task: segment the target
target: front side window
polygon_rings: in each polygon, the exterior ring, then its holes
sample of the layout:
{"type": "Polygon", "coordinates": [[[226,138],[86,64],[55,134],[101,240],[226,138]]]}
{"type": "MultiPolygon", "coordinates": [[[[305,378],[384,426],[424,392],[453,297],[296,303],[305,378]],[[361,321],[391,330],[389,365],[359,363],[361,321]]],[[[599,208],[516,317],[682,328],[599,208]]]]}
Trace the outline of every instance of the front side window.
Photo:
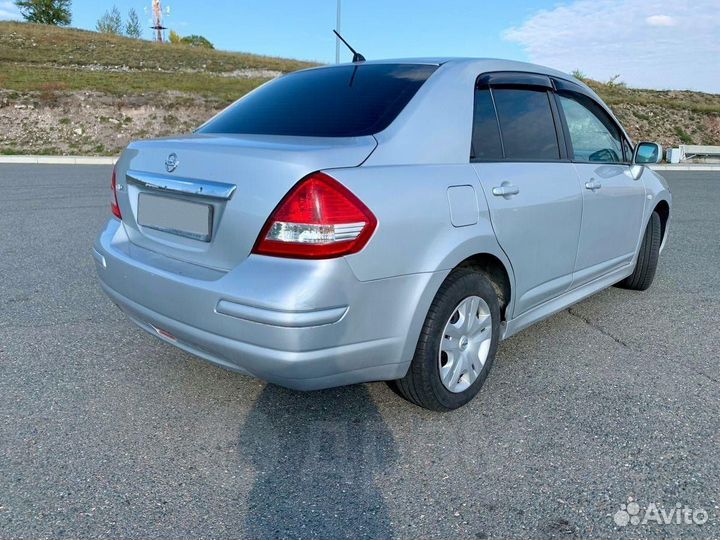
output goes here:
{"type": "Polygon", "coordinates": [[[200,128],[198,133],[276,135],[330,137],[350,137],[371,135],[386,129],[409,102],[424,83],[437,69],[438,65],[412,64],[360,64],[307,70],[286,75],[268,83],[236,102],[200,128]]]}
{"type": "Polygon", "coordinates": [[[615,163],[623,162],[623,149],[619,130],[612,120],[601,107],[585,96],[568,92],[559,93],[559,99],[569,132],[575,160],[584,162],[615,163]]]}
{"type": "Polygon", "coordinates": [[[548,92],[543,88],[492,88],[499,123],[506,160],[529,161],[551,161],[560,159],[559,146],[551,107],[548,92]]]}

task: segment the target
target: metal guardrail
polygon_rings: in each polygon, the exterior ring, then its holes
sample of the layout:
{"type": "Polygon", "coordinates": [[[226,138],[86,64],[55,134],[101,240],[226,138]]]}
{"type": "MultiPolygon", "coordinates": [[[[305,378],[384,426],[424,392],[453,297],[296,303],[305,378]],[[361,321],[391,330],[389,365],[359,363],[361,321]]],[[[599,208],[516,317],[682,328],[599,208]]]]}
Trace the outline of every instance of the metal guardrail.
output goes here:
{"type": "Polygon", "coordinates": [[[697,157],[716,157],[720,158],[720,146],[698,145],[680,145],[681,161],[683,161],[697,157]]]}

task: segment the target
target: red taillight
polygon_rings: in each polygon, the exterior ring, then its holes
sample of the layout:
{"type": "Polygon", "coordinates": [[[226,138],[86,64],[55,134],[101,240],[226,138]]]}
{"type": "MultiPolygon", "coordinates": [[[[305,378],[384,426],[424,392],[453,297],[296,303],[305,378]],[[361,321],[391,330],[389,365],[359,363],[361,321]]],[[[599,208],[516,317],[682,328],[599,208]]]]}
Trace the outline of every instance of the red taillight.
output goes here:
{"type": "Polygon", "coordinates": [[[274,211],[263,228],[253,251],[258,254],[283,257],[316,259],[338,257],[358,252],[364,247],[376,228],[377,220],[370,210],[354,195],[341,184],[326,174],[317,172],[308,176],[295,186],[274,211]]]}
{"type": "Polygon", "coordinates": [[[111,204],[111,210],[113,215],[122,221],[122,215],[118,203],[117,195],[116,172],[115,168],[113,168],[111,184],[112,195],[111,204]]]}

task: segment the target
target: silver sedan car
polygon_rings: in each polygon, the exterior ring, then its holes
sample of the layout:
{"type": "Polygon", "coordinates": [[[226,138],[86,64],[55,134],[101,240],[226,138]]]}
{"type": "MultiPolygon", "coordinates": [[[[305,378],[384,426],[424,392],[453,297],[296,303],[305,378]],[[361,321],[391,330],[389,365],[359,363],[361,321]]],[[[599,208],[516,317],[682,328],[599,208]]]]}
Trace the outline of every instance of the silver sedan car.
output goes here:
{"type": "Polygon", "coordinates": [[[590,88],[565,73],[530,64],[487,59],[417,59],[363,62],[304,70],[270,81],[227,108],[188,136],[132,143],[122,154],[112,175],[112,217],[97,239],[93,252],[103,289],[134,323],[162,340],[216,364],[290,388],[308,390],[386,379],[400,395],[420,406],[441,411],[462,407],[478,392],[490,370],[500,341],[592,294],[612,285],[643,291],[650,286],[667,234],[672,199],[665,181],[645,165],[659,161],[663,150],[654,143],[633,143],[608,108],[590,88]]]}

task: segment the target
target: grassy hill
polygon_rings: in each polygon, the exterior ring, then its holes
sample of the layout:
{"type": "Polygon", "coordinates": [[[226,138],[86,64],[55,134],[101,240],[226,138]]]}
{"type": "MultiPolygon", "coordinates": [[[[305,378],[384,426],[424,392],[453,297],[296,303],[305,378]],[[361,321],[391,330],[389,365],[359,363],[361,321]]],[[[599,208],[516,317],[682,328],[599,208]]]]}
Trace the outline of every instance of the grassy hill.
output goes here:
{"type": "Polygon", "coordinates": [[[49,84],[64,90],[92,90],[120,96],[140,92],[180,91],[226,100],[233,99],[275,74],[297,70],[312,65],[306,62],[247,54],[223,52],[182,45],[162,44],[87,31],[24,23],[0,22],[0,87],[22,92],[43,91],[49,84]]]}
{"type": "Polygon", "coordinates": [[[677,146],[681,144],[697,144],[720,145],[720,95],[689,91],[662,91],[630,88],[616,84],[604,84],[596,81],[586,80],[587,84],[594,89],[611,108],[635,141],[644,140],[659,142],[665,147],[677,146]]]}
{"type": "MultiPolygon", "coordinates": [[[[312,65],[296,60],[210,50],[181,45],[162,44],[86,31],[12,22],[0,22],[0,142],[0,153],[93,154],[117,154],[131,139],[160,136],[189,131],[226,105],[270,78],[312,65]]],[[[634,138],[656,140],[667,146],[683,143],[720,144],[720,95],[686,92],[640,90],[588,81],[614,110],[634,138]]]]}

